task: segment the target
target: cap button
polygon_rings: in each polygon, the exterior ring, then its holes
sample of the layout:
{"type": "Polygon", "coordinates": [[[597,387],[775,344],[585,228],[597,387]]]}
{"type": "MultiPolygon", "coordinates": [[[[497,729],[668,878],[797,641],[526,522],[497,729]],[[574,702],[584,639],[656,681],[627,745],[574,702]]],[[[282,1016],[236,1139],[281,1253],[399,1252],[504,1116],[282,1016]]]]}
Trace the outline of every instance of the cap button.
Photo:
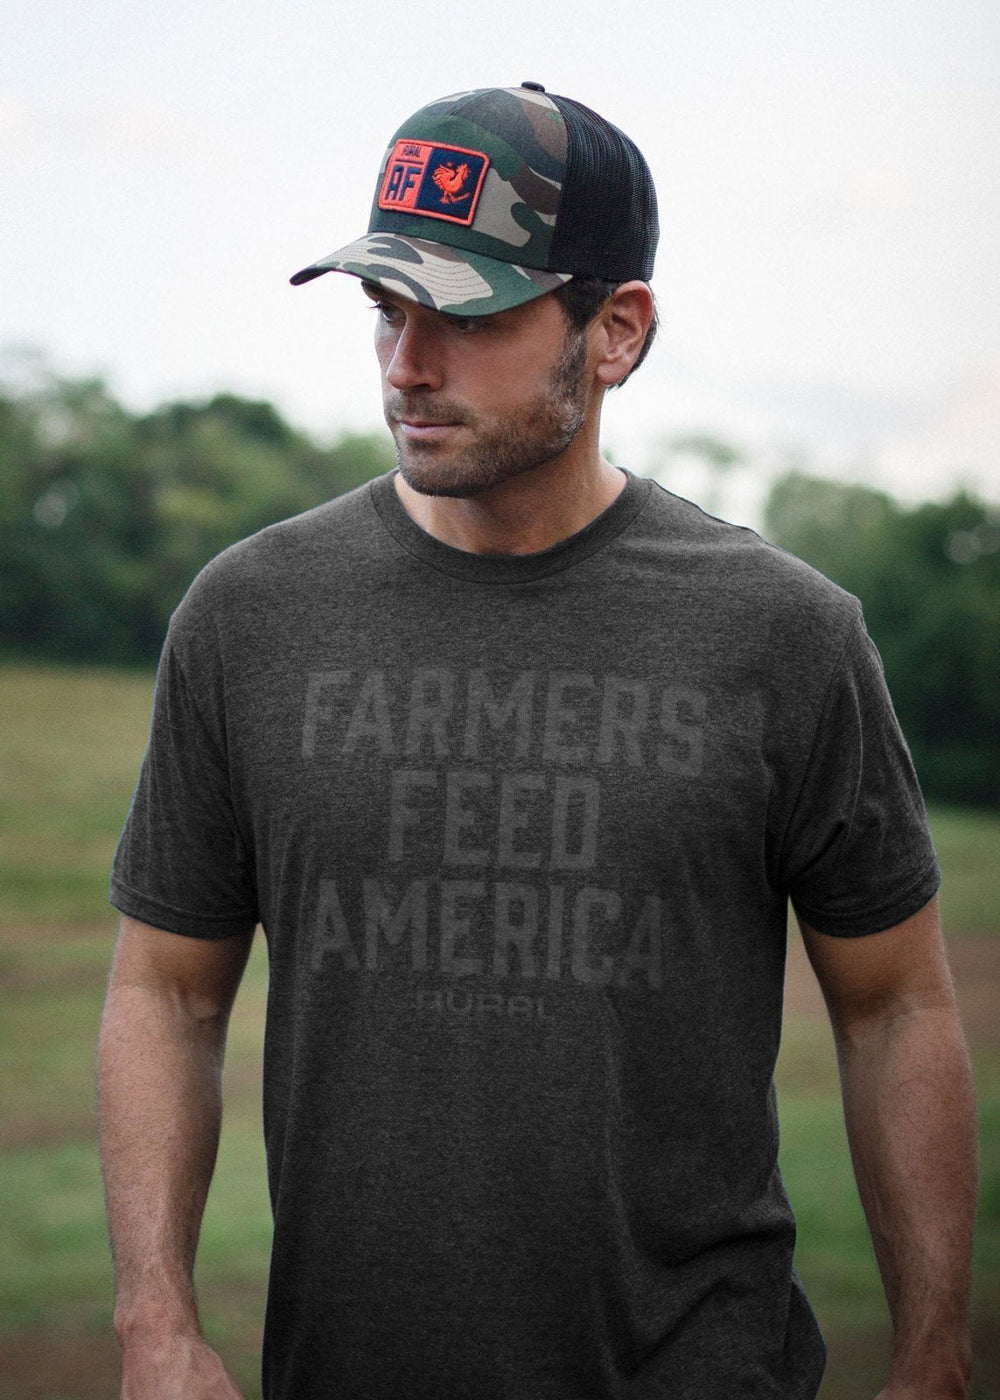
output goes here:
{"type": "Polygon", "coordinates": [[[523,88],[539,92],[546,92],[543,84],[533,81],[523,81],[520,86],[523,88]]]}

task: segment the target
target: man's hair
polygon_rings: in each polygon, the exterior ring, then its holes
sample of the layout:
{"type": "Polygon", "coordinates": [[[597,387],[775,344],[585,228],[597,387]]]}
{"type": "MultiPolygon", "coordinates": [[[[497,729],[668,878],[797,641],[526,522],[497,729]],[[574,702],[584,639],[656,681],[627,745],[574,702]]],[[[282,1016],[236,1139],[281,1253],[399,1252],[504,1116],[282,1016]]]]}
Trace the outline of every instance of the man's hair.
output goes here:
{"type": "MultiPolygon", "coordinates": [[[[571,331],[578,334],[588,326],[608,299],[621,283],[588,276],[575,276],[551,293],[561,306],[571,331]]],[[[613,387],[620,387],[643,362],[655,338],[658,327],[658,315],[654,299],[653,316],[637,360],[626,376],[613,387]]]]}

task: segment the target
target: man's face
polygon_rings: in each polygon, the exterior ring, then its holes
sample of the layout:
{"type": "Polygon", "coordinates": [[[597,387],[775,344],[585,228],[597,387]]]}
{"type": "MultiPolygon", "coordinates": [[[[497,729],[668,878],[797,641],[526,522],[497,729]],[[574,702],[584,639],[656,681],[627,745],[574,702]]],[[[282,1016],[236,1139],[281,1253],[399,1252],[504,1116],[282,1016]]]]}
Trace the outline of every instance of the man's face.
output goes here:
{"type": "Polygon", "coordinates": [[[550,294],[512,310],[483,317],[463,318],[440,313],[366,284],[378,316],[374,342],[381,369],[384,413],[395,440],[400,474],[413,489],[427,495],[463,498],[481,494],[560,455],[570,446],[585,420],[592,395],[587,368],[587,337],[569,331],[562,309],[550,294]]]}

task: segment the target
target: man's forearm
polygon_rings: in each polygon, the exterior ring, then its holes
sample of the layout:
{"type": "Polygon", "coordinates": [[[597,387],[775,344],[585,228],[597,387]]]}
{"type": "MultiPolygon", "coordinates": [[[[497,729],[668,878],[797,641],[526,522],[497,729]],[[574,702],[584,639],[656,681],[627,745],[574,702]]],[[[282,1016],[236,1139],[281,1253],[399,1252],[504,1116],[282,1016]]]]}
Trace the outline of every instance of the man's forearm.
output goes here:
{"type": "Polygon", "coordinates": [[[179,997],[153,987],[111,985],[101,1031],[98,1076],[101,1148],[116,1278],[116,1328],[123,1346],[146,1334],[198,1331],[192,1276],[201,1218],[215,1160],[221,1115],[221,1073],[226,1027],[224,1014],[202,1014],[179,997]]]}
{"type": "Polygon", "coordinates": [[[914,1005],[886,1018],[877,1017],[839,1032],[838,1046],[848,1131],[857,1179],[893,1319],[894,1347],[892,1378],[884,1396],[962,1397],[967,1393],[971,1363],[968,1316],[970,1266],[975,1203],[975,1113],[971,1069],[956,1010],[944,996],[932,1004],[914,1005]]]}

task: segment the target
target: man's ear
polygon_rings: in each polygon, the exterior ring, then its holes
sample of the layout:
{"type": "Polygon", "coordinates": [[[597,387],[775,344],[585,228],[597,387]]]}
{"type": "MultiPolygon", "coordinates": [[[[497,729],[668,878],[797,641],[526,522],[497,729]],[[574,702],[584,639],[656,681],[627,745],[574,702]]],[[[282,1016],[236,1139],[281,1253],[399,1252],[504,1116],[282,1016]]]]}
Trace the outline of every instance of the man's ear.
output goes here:
{"type": "Polygon", "coordinates": [[[621,285],[610,295],[598,314],[596,328],[599,356],[595,368],[596,378],[607,387],[611,387],[621,382],[633,368],[642,350],[654,313],[653,295],[648,285],[642,281],[634,280],[621,285]]]}

